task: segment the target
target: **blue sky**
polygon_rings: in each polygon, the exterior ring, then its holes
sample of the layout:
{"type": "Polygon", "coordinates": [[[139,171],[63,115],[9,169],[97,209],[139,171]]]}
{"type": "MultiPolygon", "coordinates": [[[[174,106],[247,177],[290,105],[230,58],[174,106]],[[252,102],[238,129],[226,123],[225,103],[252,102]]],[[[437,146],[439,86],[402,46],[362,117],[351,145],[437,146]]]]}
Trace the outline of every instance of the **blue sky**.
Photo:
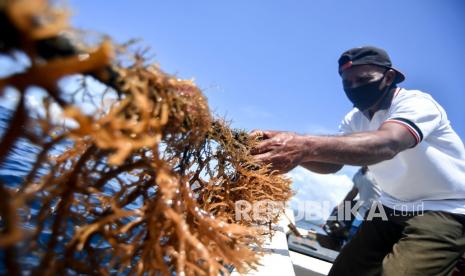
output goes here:
{"type": "Polygon", "coordinates": [[[216,1],[124,1],[70,1],[75,13],[73,20],[74,26],[106,32],[121,42],[131,38],[142,38],[145,45],[151,46],[157,60],[165,71],[187,78],[193,77],[209,98],[211,107],[222,115],[227,114],[235,126],[248,129],[259,128],[284,129],[307,133],[336,131],[340,120],[351,107],[342,90],[336,63],[341,52],[351,47],[369,44],[385,48],[390,54],[394,64],[407,75],[407,80],[402,85],[407,88],[418,89],[431,93],[445,108],[455,128],[461,137],[465,137],[465,110],[462,106],[465,102],[465,28],[465,3],[459,0],[379,1],[338,1],[332,0],[268,1],[216,1]]]}
{"type": "MultiPolygon", "coordinates": [[[[337,69],[337,59],[344,50],[360,45],[373,45],[381,47],[388,51],[396,67],[406,74],[407,80],[400,86],[411,89],[417,89],[430,93],[446,109],[453,126],[461,137],[465,138],[465,16],[465,2],[458,0],[402,0],[380,1],[356,0],[352,1],[320,0],[252,0],[129,1],[115,0],[109,1],[71,0],[70,4],[74,11],[73,26],[107,33],[120,42],[133,38],[142,38],[144,45],[151,46],[156,60],[164,70],[184,78],[194,78],[209,99],[210,105],[216,113],[233,121],[233,126],[246,129],[268,129],[289,130],[304,133],[330,134],[336,132],[339,122],[351,107],[343,92],[337,69]]],[[[321,195],[307,194],[304,198],[315,197],[324,199],[326,190],[330,200],[337,201],[351,185],[345,180],[353,174],[354,168],[347,168],[338,176],[318,177],[303,170],[293,171],[298,189],[308,186],[307,182],[313,182],[311,191],[319,190],[321,195]],[[339,190],[325,183],[344,182],[339,190]]]]}

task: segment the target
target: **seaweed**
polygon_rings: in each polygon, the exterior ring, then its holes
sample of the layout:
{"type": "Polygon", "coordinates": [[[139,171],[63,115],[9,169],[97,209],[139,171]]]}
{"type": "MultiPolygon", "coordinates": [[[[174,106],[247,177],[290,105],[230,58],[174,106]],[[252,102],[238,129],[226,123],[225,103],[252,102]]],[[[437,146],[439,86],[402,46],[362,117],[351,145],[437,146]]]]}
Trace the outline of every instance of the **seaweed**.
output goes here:
{"type": "MultiPolygon", "coordinates": [[[[21,257],[31,253],[38,261],[29,269],[36,275],[75,274],[98,274],[199,275],[229,274],[228,266],[233,266],[241,273],[256,268],[263,253],[260,249],[266,236],[273,231],[267,226],[277,221],[279,213],[252,220],[236,219],[235,203],[244,200],[253,204],[261,201],[286,202],[292,194],[289,180],[254,161],[249,151],[258,141],[242,130],[231,129],[226,121],[212,115],[205,96],[192,81],[179,79],[164,72],[144,57],[144,51],[134,51],[127,45],[118,45],[106,37],[95,46],[86,45],[83,39],[71,39],[74,29],[68,25],[68,12],[54,3],[39,0],[29,1],[0,1],[0,55],[13,57],[18,51],[26,55],[30,63],[24,70],[0,79],[0,96],[7,88],[19,92],[19,98],[0,143],[0,167],[18,139],[25,138],[42,149],[29,173],[18,187],[12,188],[6,183],[0,183],[0,248],[4,253],[3,265],[11,276],[20,274],[26,269],[17,263],[21,257]],[[61,78],[76,74],[98,81],[117,97],[111,104],[87,115],[59,84],[61,78]],[[32,86],[45,90],[45,115],[33,117],[25,104],[25,91],[32,86]],[[60,106],[66,119],[73,124],[59,124],[53,120],[48,107],[53,103],[60,106]],[[57,155],[50,152],[65,141],[68,146],[57,155]],[[39,205],[39,212],[29,217],[32,204],[39,205]],[[45,167],[46,173],[39,173],[45,167]]],[[[92,101],[95,95],[82,82],[83,101],[92,101]]]]}

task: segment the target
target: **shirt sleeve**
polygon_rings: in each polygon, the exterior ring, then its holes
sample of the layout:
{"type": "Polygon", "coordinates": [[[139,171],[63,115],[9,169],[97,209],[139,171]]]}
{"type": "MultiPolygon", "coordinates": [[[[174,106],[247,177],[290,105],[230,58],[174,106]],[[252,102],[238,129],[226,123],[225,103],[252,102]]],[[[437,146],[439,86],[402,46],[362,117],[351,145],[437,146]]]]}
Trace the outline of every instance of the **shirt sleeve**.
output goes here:
{"type": "Polygon", "coordinates": [[[360,189],[360,181],[361,173],[359,169],[354,175],[352,179],[352,181],[354,185],[357,189],[360,189]]]}
{"type": "Polygon", "coordinates": [[[415,146],[428,137],[432,132],[438,128],[442,119],[442,114],[436,103],[431,99],[420,96],[413,96],[413,97],[401,100],[397,105],[393,107],[387,119],[384,123],[390,122],[399,124],[405,127],[414,137],[416,141],[415,146]]]}
{"type": "Polygon", "coordinates": [[[354,131],[351,125],[352,118],[352,114],[350,113],[348,114],[347,114],[341,122],[339,126],[339,134],[342,135],[346,135],[354,132],[354,131]]]}

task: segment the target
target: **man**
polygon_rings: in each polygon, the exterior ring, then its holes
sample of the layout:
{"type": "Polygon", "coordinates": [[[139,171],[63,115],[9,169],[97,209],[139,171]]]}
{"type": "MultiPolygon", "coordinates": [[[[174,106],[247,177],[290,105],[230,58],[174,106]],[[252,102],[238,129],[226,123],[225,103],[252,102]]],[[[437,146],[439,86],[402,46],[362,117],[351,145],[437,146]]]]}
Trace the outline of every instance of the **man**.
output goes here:
{"type": "Polygon", "coordinates": [[[341,242],[349,240],[353,235],[355,230],[359,225],[369,209],[373,206],[373,203],[378,201],[381,191],[380,187],[377,185],[373,175],[368,170],[368,166],[364,166],[358,170],[353,177],[353,182],[354,184],[352,188],[346,195],[339,205],[335,207],[331,213],[331,216],[324,226],[325,231],[331,236],[336,239],[341,239],[341,242]],[[356,214],[351,213],[353,208],[355,208],[356,214]],[[356,195],[359,195],[359,199],[355,201],[356,195]],[[351,217],[346,217],[348,213],[351,217]]]}
{"type": "Polygon", "coordinates": [[[353,177],[353,181],[354,185],[352,189],[348,193],[341,204],[344,204],[344,202],[354,200],[357,195],[359,195],[359,199],[358,201],[360,206],[358,209],[358,214],[363,218],[368,210],[370,209],[374,202],[376,202],[381,194],[381,190],[373,176],[369,171],[367,166],[362,166],[353,177]]]}
{"type": "Polygon", "coordinates": [[[406,78],[401,72],[393,68],[389,57],[384,50],[374,47],[359,47],[344,52],[339,59],[339,71],[345,93],[354,106],[341,123],[342,136],[306,136],[288,132],[266,131],[256,131],[251,134],[264,138],[252,152],[258,161],[271,165],[271,169],[286,172],[300,165],[312,171],[322,173],[334,173],[344,165],[368,166],[382,190],[380,200],[388,220],[378,217],[363,222],[354,238],[344,247],[333,265],[330,275],[447,275],[451,273],[457,260],[465,252],[465,151],[463,143],[451,127],[444,109],[428,94],[415,90],[406,90],[396,86],[406,78]]]}

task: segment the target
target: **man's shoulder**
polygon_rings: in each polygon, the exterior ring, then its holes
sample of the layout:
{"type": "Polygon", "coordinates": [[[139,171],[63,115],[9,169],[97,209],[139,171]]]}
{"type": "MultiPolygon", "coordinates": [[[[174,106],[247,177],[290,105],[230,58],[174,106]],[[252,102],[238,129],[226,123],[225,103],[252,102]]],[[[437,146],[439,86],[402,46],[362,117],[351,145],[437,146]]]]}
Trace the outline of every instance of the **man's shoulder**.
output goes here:
{"type": "Polygon", "coordinates": [[[391,106],[391,110],[398,108],[409,108],[407,107],[418,109],[418,110],[425,109],[432,111],[436,110],[435,111],[439,113],[445,113],[445,112],[441,105],[434,99],[432,95],[426,92],[419,90],[409,90],[402,87],[395,96],[392,102],[391,106]]]}
{"type": "Polygon", "coordinates": [[[351,121],[356,118],[358,118],[362,116],[363,116],[363,114],[359,109],[355,108],[354,108],[348,112],[345,116],[344,119],[350,121],[351,121]]]}
{"type": "Polygon", "coordinates": [[[429,101],[436,102],[430,94],[426,92],[419,90],[413,90],[409,89],[401,88],[395,96],[394,101],[393,99],[393,104],[404,102],[407,100],[410,101],[422,101],[426,100],[429,101]]]}
{"type": "Polygon", "coordinates": [[[350,112],[345,115],[341,122],[339,126],[339,133],[342,134],[348,134],[353,132],[357,129],[357,125],[360,119],[360,116],[361,112],[357,110],[359,109],[353,108],[350,112]]]}

